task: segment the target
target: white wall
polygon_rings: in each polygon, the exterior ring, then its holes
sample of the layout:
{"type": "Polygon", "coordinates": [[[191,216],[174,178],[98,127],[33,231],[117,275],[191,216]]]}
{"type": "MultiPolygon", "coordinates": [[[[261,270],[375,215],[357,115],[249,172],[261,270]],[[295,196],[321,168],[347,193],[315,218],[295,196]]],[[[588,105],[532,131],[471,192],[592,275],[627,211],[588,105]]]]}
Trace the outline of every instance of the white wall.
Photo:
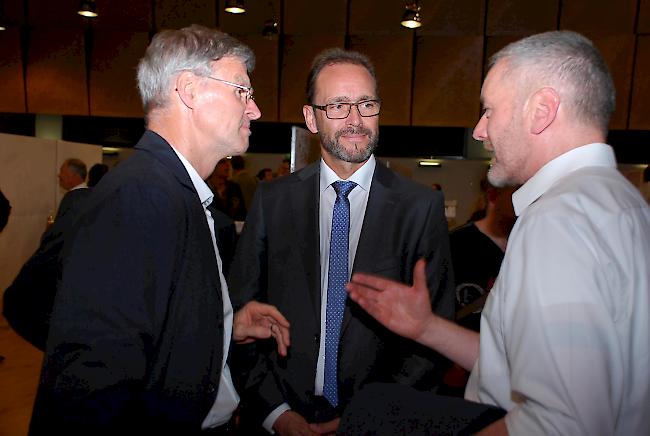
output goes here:
{"type": "Polygon", "coordinates": [[[6,229],[0,235],[0,294],[8,287],[21,267],[38,246],[40,238],[45,228],[48,215],[55,213],[63,193],[59,188],[57,175],[61,164],[66,158],[75,157],[84,161],[89,169],[93,164],[101,162],[101,147],[93,145],[74,143],[64,141],[4,134],[0,134],[0,188],[13,206],[6,229]]]}

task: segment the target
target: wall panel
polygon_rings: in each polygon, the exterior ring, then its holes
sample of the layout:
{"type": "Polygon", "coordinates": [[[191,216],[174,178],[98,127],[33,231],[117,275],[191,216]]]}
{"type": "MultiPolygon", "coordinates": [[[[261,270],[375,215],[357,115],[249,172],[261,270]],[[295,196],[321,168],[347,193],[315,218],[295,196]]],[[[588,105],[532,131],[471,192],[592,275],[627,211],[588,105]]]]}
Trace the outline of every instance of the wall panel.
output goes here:
{"type": "Polygon", "coordinates": [[[637,27],[637,33],[642,34],[650,34],[650,0],[640,0],[639,13],[637,27]]]}
{"type": "Polygon", "coordinates": [[[421,5],[422,25],[417,31],[418,35],[473,35],[478,36],[484,34],[485,10],[485,0],[420,0],[421,5]]]}
{"type": "Polygon", "coordinates": [[[280,95],[280,121],[303,124],[304,120],[301,109],[306,102],[306,81],[313,58],[321,51],[327,48],[344,46],[344,36],[327,35],[301,36],[285,35],[282,56],[280,95]]]}
{"type": "Polygon", "coordinates": [[[84,35],[82,30],[58,28],[46,28],[30,32],[30,38],[27,69],[27,112],[48,114],[71,115],[88,115],[88,98],[86,74],[86,63],[84,47],[84,35]]]}
{"type": "Polygon", "coordinates": [[[347,0],[308,1],[302,0],[284,0],[283,24],[284,33],[288,35],[327,35],[328,38],[334,36],[344,36],[346,32],[347,18],[347,0]]]}
{"type": "Polygon", "coordinates": [[[137,90],[136,71],[139,60],[144,54],[149,41],[148,34],[143,32],[110,31],[97,30],[94,35],[93,51],[91,57],[90,84],[90,115],[105,116],[118,116],[143,117],[141,101],[137,90]]]}
{"type": "Polygon", "coordinates": [[[350,48],[361,52],[369,56],[375,67],[382,104],[380,119],[381,125],[409,125],[410,119],[413,47],[413,36],[409,32],[405,34],[392,36],[350,36],[350,48]]]}
{"type": "Polygon", "coordinates": [[[262,1],[249,1],[245,3],[246,11],[244,14],[235,14],[224,12],[225,0],[219,0],[218,16],[219,18],[218,22],[220,30],[233,35],[261,35],[265,20],[270,19],[274,19],[279,22],[280,16],[280,0],[262,1]]]}
{"type": "Polygon", "coordinates": [[[156,0],[154,16],[157,29],[176,29],[188,26],[192,24],[200,24],[209,27],[216,27],[217,21],[216,1],[212,0],[194,0],[190,1],[182,0],[156,0]]]}
{"type": "Polygon", "coordinates": [[[626,33],[633,33],[637,6],[637,0],[573,0],[562,2],[562,6],[560,24],[560,29],[572,30],[583,33],[599,34],[604,35],[626,33]]]}
{"type": "Polygon", "coordinates": [[[479,37],[422,37],[418,39],[415,72],[415,81],[413,101],[413,125],[431,126],[471,127],[477,122],[480,108],[480,96],[483,38],[479,37]]]}
{"type": "Polygon", "coordinates": [[[18,29],[10,29],[2,33],[2,42],[0,45],[0,90],[0,112],[12,112],[16,113],[25,112],[26,108],[25,95],[25,85],[23,71],[23,59],[21,47],[20,36],[18,29]]]}
{"type": "Polygon", "coordinates": [[[489,0],[488,5],[487,26],[486,35],[527,35],[557,29],[558,13],[559,4],[557,0],[549,0],[538,2],[525,2],[514,0],[489,0]]]}
{"type": "Polygon", "coordinates": [[[637,42],[636,57],[633,84],[633,89],[629,120],[629,129],[639,129],[650,130],[650,35],[638,36],[637,42]]]}

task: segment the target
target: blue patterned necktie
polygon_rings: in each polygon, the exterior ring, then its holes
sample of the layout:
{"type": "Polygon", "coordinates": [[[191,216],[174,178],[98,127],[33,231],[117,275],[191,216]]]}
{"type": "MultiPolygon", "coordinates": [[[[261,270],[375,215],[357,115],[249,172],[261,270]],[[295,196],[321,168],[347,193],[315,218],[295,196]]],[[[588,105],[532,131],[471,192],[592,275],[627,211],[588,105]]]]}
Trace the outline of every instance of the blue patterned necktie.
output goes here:
{"type": "Polygon", "coordinates": [[[338,181],[331,183],[337,194],[333,209],[328,275],[327,303],[326,312],[325,366],[323,394],[332,406],[336,407],[338,403],[337,370],[337,363],[341,324],[347,295],[345,285],[348,279],[349,236],[350,214],[350,205],[347,196],[357,184],[350,181],[338,181]]]}

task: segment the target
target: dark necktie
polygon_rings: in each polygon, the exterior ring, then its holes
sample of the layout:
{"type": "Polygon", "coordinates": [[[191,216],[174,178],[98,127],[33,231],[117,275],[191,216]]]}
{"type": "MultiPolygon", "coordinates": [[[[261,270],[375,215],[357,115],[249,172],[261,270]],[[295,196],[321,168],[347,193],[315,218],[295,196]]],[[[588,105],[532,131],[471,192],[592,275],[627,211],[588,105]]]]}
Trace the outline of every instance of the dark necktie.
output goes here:
{"type": "Polygon", "coordinates": [[[333,209],[328,275],[327,303],[326,312],[325,369],[323,395],[335,408],[338,404],[337,367],[337,361],[341,326],[347,294],[344,287],[348,279],[349,235],[350,215],[350,205],[347,196],[357,184],[350,181],[336,181],[332,185],[337,194],[333,209]]]}

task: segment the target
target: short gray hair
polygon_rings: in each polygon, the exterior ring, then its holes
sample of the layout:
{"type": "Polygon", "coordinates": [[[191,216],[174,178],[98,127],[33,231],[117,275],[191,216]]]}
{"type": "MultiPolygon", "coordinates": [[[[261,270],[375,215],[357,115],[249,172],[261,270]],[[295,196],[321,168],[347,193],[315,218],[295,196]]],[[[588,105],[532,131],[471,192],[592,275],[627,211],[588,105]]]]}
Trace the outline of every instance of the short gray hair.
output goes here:
{"type": "Polygon", "coordinates": [[[79,159],[75,158],[70,158],[64,161],[64,165],[68,167],[70,170],[76,174],[84,181],[86,180],[87,172],[87,168],[85,163],[79,159]]]}
{"type": "Polygon", "coordinates": [[[249,73],[254,69],[255,57],[251,49],[247,46],[229,35],[217,30],[195,24],[178,30],[163,30],[155,35],[138,65],[137,74],[137,82],[145,113],[165,105],[170,82],[180,71],[190,71],[199,76],[205,77],[211,74],[211,63],[225,57],[235,57],[240,59],[246,66],[249,73]]]}
{"type": "Polygon", "coordinates": [[[582,122],[599,127],[605,134],[608,130],[608,126],[611,116],[615,109],[615,88],[609,70],[600,53],[590,40],[576,32],[568,31],[552,31],[534,35],[512,43],[493,55],[489,63],[489,68],[502,60],[506,61],[505,77],[516,70],[525,70],[521,77],[529,85],[545,85],[554,87],[560,93],[569,110],[582,122]]]}
{"type": "Polygon", "coordinates": [[[306,91],[308,104],[314,104],[313,99],[316,91],[315,86],[316,79],[323,68],[329,65],[342,64],[352,64],[362,66],[369,72],[375,83],[375,91],[377,94],[377,81],[374,66],[367,56],[361,53],[354,51],[346,50],[339,48],[331,48],[323,51],[314,58],[308,77],[306,91]]]}

